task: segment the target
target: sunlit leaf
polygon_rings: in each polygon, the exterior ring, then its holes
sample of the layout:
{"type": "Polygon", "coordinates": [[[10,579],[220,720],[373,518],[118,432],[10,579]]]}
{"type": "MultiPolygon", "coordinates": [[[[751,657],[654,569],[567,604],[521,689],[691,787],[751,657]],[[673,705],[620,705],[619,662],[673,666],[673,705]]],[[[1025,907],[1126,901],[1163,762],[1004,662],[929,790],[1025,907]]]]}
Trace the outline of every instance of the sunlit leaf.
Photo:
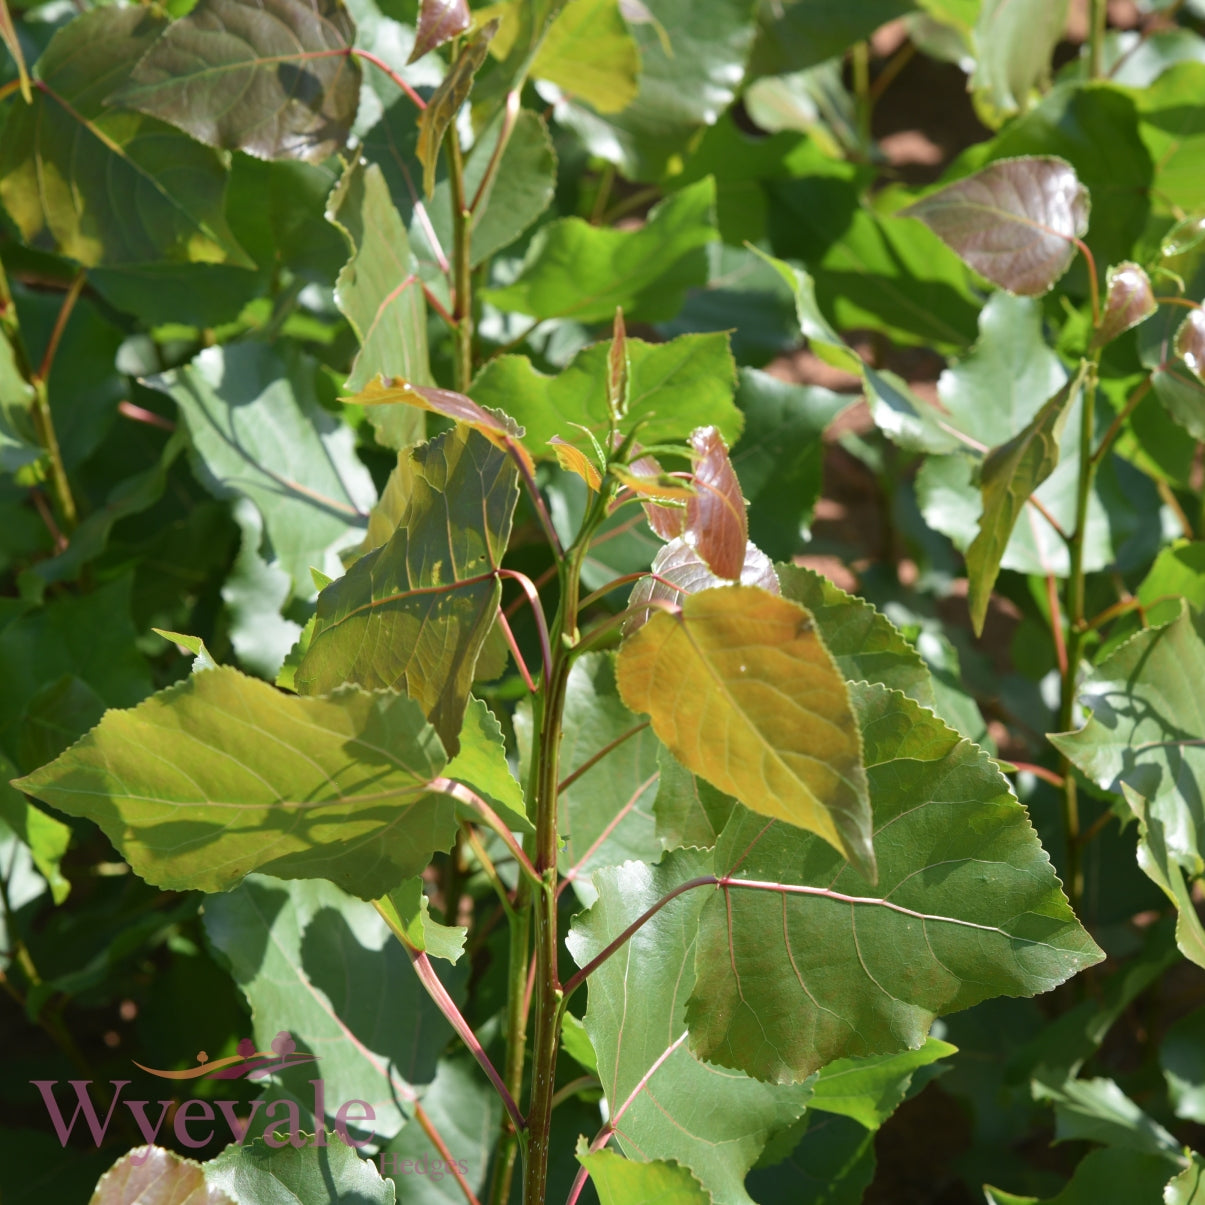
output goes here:
{"type": "Polygon", "coordinates": [[[1041,409],[1026,428],[1006,443],[992,449],[985,458],[979,473],[984,505],[978,533],[966,552],[971,620],[976,633],[981,635],[992,591],[1015,524],[1035,490],[1048,478],[1058,463],[1060,438],[1070,403],[1081,388],[1083,371],[1064,386],[1041,409]]]}
{"type": "MultiPolygon", "coordinates": [[[[653,916],[634,939],[590,974],[585,1026],[597,1055],[600,1077],[621,1149],[636,1159],[673,1159],[689,1169],[718,1200],[751,1205],[742,1181],[772,1135],[797,1120],[811,1095],[812,1084],[773,1085],[701,1061],[688,1048],[685,1006],[695,975],[697,917],[710,893],[705,887],[688,891],[653,916]]],[[[581,967],[669,891],[711,871],[711,854],[697,850],[678,850],[664,856],[655,867],[637,861],[595,872],[598,901],[575,919],[566,944],[581,967]]]]}
{"type": "Polygon", "coordinates": [[[356,561],[346,575],[320,593],[314,637],[294,679],[302,693],[326,692],[349,680],[370,689],[382,686],[403,690],[422,705],[449,752],[454,755],[479,652],[494,622],[502,586],[493,571],[500,566],[518,493],[517,472],[511,459],[471,428],[462,425],[420,446],[399,462],[408,477],[406,510],[388,543],[356,561]]]}
{"type": "Polygon", "coordinates": [[[412,63],[468,29],[472,20],[467,3],[463,0],[421,0],[414,47],[407,62],[412,63]]]}
{"type": "Polygon", "coordinates": [[[910,696],[923,706],[932,707],[934,700],[930,671],[917,651],[890,622],[866,600],[847,594],[826,577],[806,567],[793,565],[779,565],[777,574],[783,595],[805,606],[813,618],[838,669],[848,681],[876,682],[910,696]]]}
{"type": "Polygon", "coordinates": [[[701,913],[695,988],[687,1012],[693,1050],[701,1056],[770,1080],[798,1080],[833,1059],[916,1049],[926,1040],[933,1018],[997,995],[1031,995],[1050,989],[1103,956],[1073,916],[1026,812],[987,753],[910,700],[879,685],[856,685],[849,688],[862,729],[880,878],[874,888],[816,836],[746,811],[734,813],[715,851],[716,872],[734,881],[710,896],[701,913]]]}
{"type": "Polygon", "coordinates": [[[869,802],[861,759],[861,743],[843,679],[802,606],[753,587],[730,586],[686,596],[679,615],[658,612],[623,644],[616,669],[622,697],[633,711],[651,714],[654,731],[682,764],[757,812],[818,833],[873,880],[875,857],[871,844],[869,802]]]}
{"type": "Polygon", "coordinates": [[[424,191],[429,198],[434,192],[437,160],[443,139],[472,88],[474,77],[486,59],[490,42],[499,27],[497,21],[491,21],[476,32],[462,49],[442,82],[429,99],[419,118],[416,154],[423,168],[424,191]]]}
{"type": "Polygon", "coordinates": [[[194,675],[128,711],[108,711],[99,726],[51,763],[16,783],[19,788],[65,812],[95,820],[144,880],[171,889],[226,890],[257,869],[284,877],[327,877],[363,898],[374,898],[425,867],[436,848],[447,848],[455,822],[453,801],[427,793],[425,785],[443,769],[445,757],[436,734],[412,701],[391,693],[372,694],[353,688],[331,699],[290,696],[225,666],[194,675]],[[365,761],[381,767],[372,777],[364,778],[365,761]]]}
{"type": "Polygon", "coordinates": [[[605,114],[620,113],[637,96],[641,63],[639,51],[622,13],[622,0],[575,0],[563,7],[548,29],[531,68],[532,77],[551,81],[575,100],[588,102],[597,112],[605,114]]]}
{"type": "Polygon", "coordinates": [[[1205,385],[1205,309],[1198,308],[1191,311],[1178,330],[1175,340],[1174,347],[1176,354],[1182,358],[1187,368],[1205,385]]]}
{"type": "Polygon", "coordinates": [[[1164,1157],[1123,1148],[1107,1147],[1091,1150],[1079,1162],[1071,1179],[1062,1190],[1052,1197],[1039,1199],[1030,1195],[1019,1196],[987,1185],[984,1190],[989,1205],[1096,1205],[1109,1199],[1161,1202],[1165,1205],[1189,1205],[1188,1199],[1169,1197],[1163,1192],[1172,1168],[1164,1157]]]}
{"type": "Polygon", "coordinates": [[[0,197],[26,241],[66,254],[82,264],[223,263],[249,268],[254,266],[229,230],[224,215],[226,173],[218,154],[153,118],[106,107],[104,101],[166,24],[142,7],[97,9],[81,13],[57,32],[36,66],[40,83],[31,105],[19,104],[7,116],[0,152],[0,197]]]}
{"type": "Polygon", "coordinates": [[[1063,275],[1075,254],[1075,240],[1087,233],[1089,197],[1070,164],[1054,156],[1028,156],[996,161],[974,174],[952,183],[902,211],[902,215],[919,218],[971,266],[990,281],[1016,294],[1037,296],[1045,292],[1063,275]]]}
{"type": "Polygon", "coordinates": [[[657,321],[674,317],[688,288],[706,284],[708,273],[705,246],[717,237],[714,225],[714,185],[709,178],[681,190],[651,209],[646,224],[634,231],[595,226],[578,217],[560,218],[541,229],[533,240],[520,276],[511,284],[485,292],[486,299],[503,310],[527,314],[539,319],[572,318],[581,322],[610,321],[619,306],[629,321],[657,321]]]}
{"type": "Polygon", "coordinates": [[[236,1198],[228,1194],[221,1186],[208,1183],[202,1165],[158,1146],[139,1146],[120,1158],[101,1178],[88,1205],[235,1205],[236,1198]]]}
{"type": "Polygon", "coordinates": [[[12,57],[17,69],[19,85],[22,98],[27,104],[32,102],[32,93],[29,74],[19,39],[6,0],[0,0],[0,40],[4,43],[12,57]]]}
{"type": "Polygon", "coordinates": [[[655,1202],[659,1205],[711,1205],[714,1199],[685,1167],[668,1160],[645,1161],[625,1157],[605,1149],[589,1152],[585,1139],[580,1137],[577,1152],[579,1161],[587,1170],[602,1205],[631,1205],[635,1202],[655,1202]]]}
{"type": "Polygon", "coordinates": [[[455,963],[463,953],[467,929],[461,926],[447,926],[433,920],[430,915],[428,898],[423,892],[422,878],[413,878],[404,882],[381,899],[374,901],[374,907],[394,932],[402,937],[409,948],[455,963]]]}
{"type": "Polygon", "coordinates": [[[1051,55],[1066,31],[1069,0],[983,0],[973,32],[976,64],[970,82],[980,117],[995,128],[1008,117],[1029,107],[1035,88],[1051,76],[1051,55]]]}
{"type": "Polygon", "coordinates": [[[558,462],[562,468],[577,475],[586,483],[590,490],[596,492],[600,489],[602,480],[599,469],[580,448],[568,443],[557,435],[549,441],[558,462]]]}
{"type": "Polygon", "coordinates": [[[56,904],[62,903],[70,892],[70,883],[61,870],[61,861],[68,848],[72,830],[65,823],[34,806],[8,783],[17,776],[17,769],[7,757],[0,753],[0,822],[8,827],[29,849],[38,872],[47,880],[56,904]]]}
{"type": "Polygon", "coordinates": [[[200,0],[188,15],[172,22],[138,62],[125,86],[108,97],[109,103],[143,112],[183,129],[199,141],[220,149],[240,149],[261,158],[297,158],[320,161],[344,146],[358,107],[362,69],[349,51],[355,36],[354,24],[340,0],[200,0]]]}
{"type": "MultiPolygon", "coordinates": [[[[325,216],[345,234],[352,255],[335,280],[335,300],[351,324],[361,345],[346,385],[352,393],[366,389],[376,376],[400,377],[424,386],[431,382],[428,360],[426,306],[406,230],[391,201],[379,167],[358,163],[348,169],[329,199],[325,216]]],[[[382,444],[399,449],[420,441],[425,431],[421,416],[401,408],[369,411],[369,417],[382,444]]]]}
{"type": "Polygon", "coordinates": [[[1108,268],[1105,305],[1100,325],[1093,339],[1093,346],[1103,346],[1151,316],[1158,309],[1149,278],[1143,268],[1136,264],[1127,262],[1108,268]]]}

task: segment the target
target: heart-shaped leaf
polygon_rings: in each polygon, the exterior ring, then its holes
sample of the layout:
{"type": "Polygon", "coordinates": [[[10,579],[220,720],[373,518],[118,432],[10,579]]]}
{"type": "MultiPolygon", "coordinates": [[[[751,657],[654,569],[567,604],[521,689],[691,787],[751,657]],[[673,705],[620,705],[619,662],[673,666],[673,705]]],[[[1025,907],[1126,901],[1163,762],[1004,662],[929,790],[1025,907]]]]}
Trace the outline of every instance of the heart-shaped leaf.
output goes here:
{"type": "Polygon", "coordinates": [[[972,175],[952,183],[900,212],[921,220],[983,277],[1017,295],[1036,296],[1046,292],[1065,272],[1088,225],[1089,196],[1069,162],[1053,156],[1027,156],[996,161],[972,175]]]}
{"type": "Polygon", "coordinates": [[[180,128],[207,145],[222,149],[239,149],[261,158],[298,158],[318,162],[344,146],[357,110],[362,72],[350,51],[355,35],[354,25],[341,0],[201,0],[189,14],[171,23],[136,66],[127,85],[109,98],[109,103],[141,111],[180,128]]]}
{"type": "Polygon", "coordinates": [[[650,714],[655,733],[682,764],[763,816],[771,816],[819,834],[872,879],[876,857],[871,845],[869,803],[859,735],[844,680],[820,638],[808,613],[799,605],[754,587],[729,586],[687,595],[678,614],[657,613],[623,644],[616,666],[621,695],[631,710],[650,714]]]}

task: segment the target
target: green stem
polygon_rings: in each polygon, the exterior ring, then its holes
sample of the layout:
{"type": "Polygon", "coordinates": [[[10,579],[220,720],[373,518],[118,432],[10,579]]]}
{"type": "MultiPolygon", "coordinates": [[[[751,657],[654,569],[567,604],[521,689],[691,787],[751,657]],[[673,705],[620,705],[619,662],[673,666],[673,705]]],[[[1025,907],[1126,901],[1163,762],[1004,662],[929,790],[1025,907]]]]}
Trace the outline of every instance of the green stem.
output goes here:
{"type": "MultiPolygon", "coordinates": [[[[1077,483],[1075,527],[1070,539],[1070,573],[1067,585],[1065,608],[1068,628],[1066,664],[1063,668],[1058,731],[1070,731],[1073,725],[1079,663],[1084,639],[1088,631],[1084,607],[1085,589],[1084,556],[1089,503],[1096,466],[1092,447],[1099,352],[1088,364],[1082,388],[1079,474],[1077,483]]],[[[1064,755],[1060,760],[1060,773],[1063,778],[1062,803],[1062,819],[1066,850],[1066,883],[1069,902],[1077,914],[1080,909],[1083,891],[1080,830],[1077,785],[1069,759],[1064,755]]]]}
{"type": "Polygon", "coordinates": [[[453,323],[455,388],[461,392],[467,391],[473,375],[472,340],[473,334],[471,268],[471,211],[466,201],[463,158],[457,129],[454,121],[449,127],[445,138],[451,194],[453,233],[452,273],[453,299],[453,323]]]}
{"type": "Polygon", "coordinates": [[[868,42],[862,41],[854,45],[851,52],[852,60],[852,73],[857,116],[859,137],[863,146],[870,145],[873,101],[871,96],[870,75],[870,48],[868,42]]]}

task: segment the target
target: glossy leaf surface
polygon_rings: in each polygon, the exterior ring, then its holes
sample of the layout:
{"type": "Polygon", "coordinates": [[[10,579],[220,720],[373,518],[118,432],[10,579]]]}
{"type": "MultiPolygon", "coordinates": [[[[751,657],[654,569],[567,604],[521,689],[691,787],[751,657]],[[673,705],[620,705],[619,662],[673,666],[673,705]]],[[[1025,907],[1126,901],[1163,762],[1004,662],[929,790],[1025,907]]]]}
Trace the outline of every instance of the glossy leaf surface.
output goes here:
{"type": "Polygon", "coordinates": [[[235,1205],[236,1198],[228,1193],[219,1185],[209,1183],[202,1165],[157,1146],[140,1146],[121,1157],[99,1181],[88,1205],[235,1205]]]}

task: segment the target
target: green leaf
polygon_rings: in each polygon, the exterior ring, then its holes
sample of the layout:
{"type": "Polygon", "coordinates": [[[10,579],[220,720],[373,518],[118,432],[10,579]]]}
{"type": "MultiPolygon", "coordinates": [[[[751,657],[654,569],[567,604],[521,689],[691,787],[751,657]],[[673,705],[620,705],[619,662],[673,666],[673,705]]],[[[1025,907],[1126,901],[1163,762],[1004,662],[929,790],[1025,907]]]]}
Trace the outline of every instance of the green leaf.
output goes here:
{"type": "Polygon", "coordinates": [[[869,804],[861,761],[861,744],[844,681],[804,608],[756,587],[728,586],[686,596],[679,614],[656,613],[624,643],[616,665],[620,694],[632,711],[650,714],[655,733],[682,764],[755,811],[817,833],[873,879],[876,856],[870,842],[869,804]]]}
{"type": "Polygon", "coordinates": [[[176,645],[180,652],[191,653],[194,659],[190,671],[194,673],[216,668],[218,664],[209,652],[201,638],[182,633],[153,628],[156,634],[176,645]]]}
{"type": "Polygon", "coordinates": [[[512,773],[507,760],[505,743],[500,723],[488,706],[480,699],[470,697],[460,735],[460,750],[448,763],[444,770],[444,777],[457,779],[472,788],[489,802],[512,830],[526,833],[535,831],[527,817],[522,788],[512,773]]]}
{"type": "Polygon", "coordinates": [[[772,559],[787,560],[796,553],[821,491],[823,447],[821,435],[838,413],[849,405],[849,397],[820,387],[790,384],[755,369],[741,368],[735,402],[745,416],[745,427],[730,456],[749,506],[749,538],[772,559]]]}
{"type": "Polygon", "coordinates": [[[807,1128],[789,1157],[779,1165],[755,1168],[748,1181],[750,1193],[760,1205],[860,1205],[875,1173],[875,1134],[842,1115],[809,1112],[806,1116],[807,1128]]]}
{"type": "Polygon", "coordinates": [[[196,1205],[235,1205],[238,1198],[227,1193],[222,1186],[208,1182],[202,1165],[158,1146],[143,1146],[121,1157],[101,1178],[88,1205],[139,1205],[144,1202],[170,1201],[196,1205]]]}
{"type": "Polygon", "coordinates": [[[247,342],[203,350],[189,365],[151,379],[149,383],[169,395],[178,403],[201,466],[201,482],[217,497],[248,497],[260,512],[276,561],[290,574],[296,596],[312,597],[311,565],[338,572],[338,549],[353,541],[376,497],[370,476],[355,454],[353,431],[337,422],[319,405],[314,390],[315,366],[307,357],[297,357],[286,363],[265,343],[247,342]]]}
{"type": "MultiPolygon", "coordinates": [[[[583,655],[574,662],[566,688],[560,763],[563,780],[616,740],[631,734],[560,793],[559,828],[563,842],[559,860],[561,873],[569,879],[582,903],[588,905],[597,897],[589,879],[597,869],[633,860],[651,860],[661,853],[654,836],[652,805],[658,786],[658,742],[649,728],[623,704],[616,687],[614,655],[600,653],[583,655]]],[[[535,739],[530,709],[525,708],[516,716],[515,725],[525,765],[529,764],[535,739]]]]}
{"type": "Polygon", "coordinates": [[[412,701],[388,692],[373,694],[353,688],[329,698],[293,697],[224,666],[189,678],[127,711],[108,711],[98,726],[53,762],[13,784],[62,811],[95,820],[144,880],[170,889],[226,890],[259,868],[284,877],[328,877],[364,898],[375,898],[426,866],[434,851],[449,845],[455,821],[453,801],[427,792],[427,783],[442,771],[445,758],[437,737],[412,701]]]}
{"type": "Polygon", "coordinates": [[[29,74],[19,38],[6,2],[0,0],[0,40],[4,43],[12,57],[17,70],[20,91],[23,101],[27,104],[32,102],[32,93],[29,74]]]}
{"type": "Polygon", "coordinates": [[[1034,1083],[1035,1097],[1053,1102],[1056,1120],[1055,1141],[1085,1139],[1165,1157],[1179,1164],[1181,1146],[1165,1129],[1146,1114],[1110,1078],[1071,1079],[1061,1084],[1034,1083]]]}
{"type": "Polygon", "coordinates": [[[934,1018],[997,995],[1029,996],[1050,989],[1103,956],[1075,919],[1029,820],[990,757],[913,702],[876,684],[849,688],[861,723],[873,811],[880,880],[874,889],[815,836],[743,811],[734,814],[715,851],[717,873],[732,876],[724,892],[710,897],[700,919],[696,985],[687,1013],[696,1054],[771,1080],[797,1080],[834,1059],[919,1048],[934,1018]],[[756,882],[762,887],[738,888],[737,881],[756,882]]]}
{"type": "Polygon", "coordinates": [[[405,690],[429,716],[450,754],[454,755],[478,656],[493,623],[502,588],[496,574],[507,545],[518,488],[514,462],[475,430],[461,425],[410,452],[404,463],[408,479],[406,512],[387,544],[356,561],[347,574],[320,593],[313,640],[294,678],[302,693],[327,692],[346,680],[370,688],[382,686],[405,690]]]}
{"type": "Polygon", "coordinates": [[[1029,108],[1035,89],[1050,80],[1052,54],[1065,33],[1070,0],[983,0],[973,34],[977,62],[970,83],[980,118],[996,129],[1009,117],[1029,108]]]}
{"type": "Polygon", "coordinates": [[[1139,116],[1139,133],[1154,166],[1152,199],[1179,216],[1180,212],[1200,210],[1205,204],[1205,189],[1198,166],[1205,146],[1205,120],[1196,101],[1205,85],[1205,63],[1189,62],[1174,66],[1147,88],[1137,90],[1133,93],[1139,116]]]}
{"type": "Polygon", "coordinates": [[[662,746],[658,753],[659,767],[658,789],[653,808],[656,822],[656,834],[666,849],[690,846],[708,849],[714,847],[736,804],[735,800],[712,787],[708,782],[693,775],[662,746]]]}
{"type": "Polygon", "coordinates": [[[364,1158],[353,1148],[345,1144],[334,1131],[324,1135],[324,1144],[318,1148],[316,1138],[298,1149],[289,1142],[276,1149],[260,1139],[247,1144],[231,1144],[221,1154],[204,1165],[204,1178],[211,1191],[226,1192],[233,1201],[288,1201],[297,1205],[324,1205],[333,1200],[353,1202],[357,1205],[395,1205],[394,1186],[380,1175],[373,1160],[364,1158]]]}
{"type": "MultiPolygon", "coordinates": [[[[734,442],[741,433],[742,417],[733,400],[734,367],[725,334],[685,335],[660,345],[629,338],[629,408],[619,428],[626,433],[638,430],[642,444],[684,442],[696,425],[715,425],[727,441],[734,442]]],[[[611,340],[585,348],[558,374],[550,377],[537,370],[526,356],[506,355],[487,362],[469,389],[478,405],[507,412],[524,428],[522,443],[535,458],[551,462],[557,458],[549,442],[555,435],[592,456],[591,437],[579,429],[585,426],[599,443],[606,441],[612,420],[607,399],[607,366],[611,340]]]]}
{"type": "Polygon", "coordinates": [[[588,1172],[602,1205],[631,1205],[635,1202],[655,1202],[659,1205],[712,1205],[713,1198],[686,1167],[672,1161],[658,1160],[648,1162],[627,1158],[606,1149],[589,1152],[585,1138],[578,1138],[577,1159],[588,1172]]]}
{"type": "MultiPolygon", "coordinates": [[[[694,975],[696,920],[707,896],[706,889],[695,889],[670,903],[641,927],[640,934],[590,974],[585,1025],[596,1053],[611,1120],[623,1150],[638,1159],[673,1159],[691,1171],[717,1200],[750,1205],[742,1181],[773,1133],[799,1119],[811,1094],[811,1084],[768,1085],[700,1061],[687,1049],[684,1007],[694,975]]],[[[647,909],[674,888],[710,871],[710,855],[699,851],[678,850],[664,856],[656,867],[634,862],[596,872],[597,903],[575,919],[566,944],[578,965],[583,967],[647,909]]]]}
{"type": "Polygon", "coordinates": [[[1017,1196],[985,1185],[989,1205],[1099,1205],[1103,1201],[1162,1202],[1171,1205],[1162,1194],[1168,1175],[1168,1164],[1165,1158],[1122,1148],[1106,1148],[1091,1151],[1080,1161],[1071,1180],[1064,1189],[1055,1196],[1044,1200],[1029,1196],[1017,1196]]]}
{"type": "Polygon", "coordinates": [[[714,222],[714,185],[709,178],[681,190],[655,206],[640,230],[621,230],[594,226],[577,217],[559,219],[542,228],[533,241],[520,276],[511,285],[486,291],[484,299],[504,310],[526,314],[538,319],[571,318],[581,322],[611,321],[616,308],[621,306],[628,321],[657,321],[672,318],[680,308],[686,289],[707,283],[708,273],[705,246],[717,237],[714,222]]]}
{"type": "Polygon", "coordinates": [[[759,35],[750,66],[751,73],[757,75],[779,75],[804,68],[841,55],[855,43],[870,36],[878,27],[903,15],[915,7],[913,0],[856,0],[855,4],[843,0],[789,0],[786,4],[761,9],[759,35]]]}
{"type": "Polygon", "coordinates": [[[625,110],[638,94],[641,69],[640,53],[624,19],[621,0],[576,0],[563,8],[547,30],[530,72],[534,78],[551,81],[576,102],[586,102],[600,114],[614,114],[625,110]]]}
{"type": "MultiPolygon", "coordinates": [[[[335,282],[335,300],[355,331],[361,345],[345,387],[353,393],[362,390],[379,374],[388,378],[397,377],[421,385],[432,383],[428,360],[426,307],[407,233],[392,203],[379,166],[357,163],[347,170],[328,202],[327,218],[345,234],[352,255],[335,282]]],[[[381,443],[397,450],[422,439],[425,426],[420,413],[401,407],[371,408],[367,413],[381,443]]]]}
{"type": "Polygon", "coordinates": [[[0,329],[0,472],[13,476],[28,466],[36,464],[45,454],[37,439],[32,416],[34,390],[19,369],[13,345],[8,335],[0,329]]]}
{"type": "Polygon", "coordinates": [[[374,901],[374,905],[390,927],[410,948],[444,959],[455,964],[463,953],[467,929],[461,926],[448,926],[435,921],[430,917],[428,900],[423,891],[423,879],[416,877],[407,880],[379,900],[374,901]]]}
{"type": "Polygon", "coordinates": [[[877,1130],[902,1102],[917,1070],[957,1053],[957,1047],[929,1036],[920,1048],[895,1054],[836,1060],[824,1067],[815,1080],[809,1108],[848,1116],[870,1130],[877,1130]]]}
{"type": "Polygon", "coordinates": [[[423,168],[424,193],[430,198],[435,188],[436,165],[441,143],[472,88],[474,77],[486,59],[490,42],[499,27],[496,21],[492,21],[473,34],[460,51],[446,76],[430,97],[418,120],[418,135],[416,153],[423,168]]]}
{"type": "Polygon", "coordinates": [[[620,4],[638,49],[641,69],[638,95],[619,113],[600,115],[578,101],[570,84],[557,107],[557,122],[569,126],[581,137],[591,152],[616,164],[627,179],[655,181],[679,167],[683,150],[702,126],[713,125],[736,97],[755,32],[752,0],[712,0],[704,6],[688,0],[643,0],[639,7],[620,4]]]}
{"type": "Polygon", "coordinates": [[[1199,1156],[1195,1156],[1191,1165],[1168,1182],[1163,1191],[1163,1205],[1202,1205],[1205,1200],[1205,1168],[1199,1156]]]}
{"type": "Polygon", "coordinates": [[[908,695],[924,707],[934,707],[933,687],[929,670],[921,656],[889,620],[864,599],[847,594],[826,577],[806,567],[780,564],[776,568],[783,596],[805,606],[814,620],[828,650],[842,676],[849,682],[875,682],[908,695]]]}
{"type": "Polygon", "coordinates": [[[96,10],[82,13],[57,32],[38,63],[39,86],[32,104],[19,106],[8,114],[0,157],[0,197],[26,241],[63,253],[83,264],[208,263],[253,266],[228,229],[223,213],[226,173],[217,154],[154,119],[104,107],[105,100],[165,25],[143,8],[96,10]]]}
{"type": "Polygon", "coordinates": [[[218,149],[243,150],[262,159],[294,158],[320,162],[344,146],[358,107],[362,72],[358,62],[349,52],[356,32],[341,0],[263,0],[200,0],[188,15],[172,22],[138,62],[125,86],[110,95],[107,103],[143,112],[180,128],[201,142],[218,149]]]}
{"type": "MultiPolygon", "coordinates": [[[[327,881],[285,882],[254,875],[232,891],[207,898],[203,917],[207,939],[221,957],[250,1006],[256,1047],[265,1051],[281,1029],[294,1035],[299,1049],[318,1054],[329,1123],[342,1101],[363,1100],[374,1109],[375,1119],[365,1125],[381,1140],[392,1138],[413,1117],[417,1086],[429,1083],[436,1074],[438,1056],[452,1032],[414,973],[410,960],[371,905],[349,897],[327,881]]],[[[302,1103],[303,1117],[313,1108],[313,1064],[278,1072],[268,1097],[290,1096],[302,1103]]],[[[458,972],[444,977],[453,998],[460,996],[458,972]]]]}
{"type": "Polygon", "coordinates": [[[29,849],[38,872],[48,881],[55,904],[60,904],[67,898],[71,885],[61,872],[61,861],[69,846],[71,834],[69,826],[32,805],[10,785],[10,780],[16,777],[17,769],[8,758],[0,753],[0,822],[12,830],[29,849]]]}
{"type": "Polygon", "coordinates": [[[987,453],[980,470],[983,510],[978,533],[966,553],[971,621],[976,635],[981,635],[993,587],[1014,528],[1030,497],[1057,466],[1063,428],[1072,399],[1081,392],[1084,373],[1083,369],[1075,378],[1063,386],[1039,411],[1028,426],[1012,439],[987,453]]]}
{"type": "Polygon", "coordinates": [[[1075,240],[1082,237],[1088,229],[1089,196],[1070,163],[1053,156],[1027,156],[1014,159],[998,159],[972,175],[948,185],[902,211],[902,215],[920,219],[982,276],[1015,294],[1035,296],[1046,293],[1065,272],[1075,254],[1075,240]]]}
{"type": "Polygon", "coordinates": [[[1167,1083],[1170,1099],[1177,1117],[1198,1122],[1205,1120],[1205,1009],[1197,1008],[1173,1023],[1167,1031],[1159,1048],[1159,1063],[1167,1083]]]}

